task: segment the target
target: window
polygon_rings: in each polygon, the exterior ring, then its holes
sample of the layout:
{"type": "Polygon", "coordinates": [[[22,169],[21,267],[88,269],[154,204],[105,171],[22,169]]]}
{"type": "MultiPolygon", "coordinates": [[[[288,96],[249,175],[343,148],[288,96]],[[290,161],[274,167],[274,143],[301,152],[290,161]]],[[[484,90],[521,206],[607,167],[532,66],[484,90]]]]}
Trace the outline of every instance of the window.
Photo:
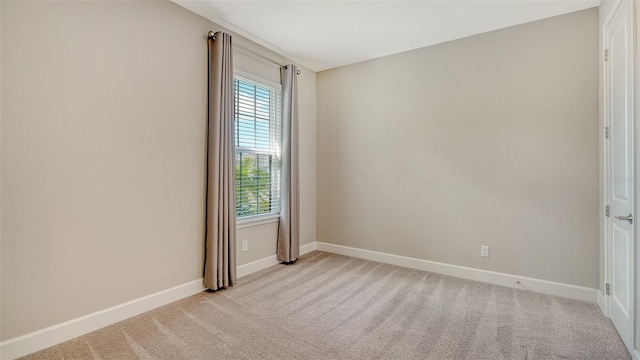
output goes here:
{"type": "Polygon", "coordinates": [[[259,215],[279,213],[280,170],[281,100],[280,89],[237,76],[234,81],[235,103],[235,160],[236,182],[236,213],[238,218],[259,215]]]}

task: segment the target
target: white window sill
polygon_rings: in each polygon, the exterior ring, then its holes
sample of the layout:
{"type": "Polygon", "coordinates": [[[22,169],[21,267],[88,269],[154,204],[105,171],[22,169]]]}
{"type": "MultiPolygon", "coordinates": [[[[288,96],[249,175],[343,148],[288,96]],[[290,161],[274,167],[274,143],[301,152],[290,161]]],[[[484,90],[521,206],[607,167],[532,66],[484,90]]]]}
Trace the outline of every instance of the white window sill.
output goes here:
{"type": "Polygon", "coordinates": [[[237,229],[255,226],[272,223],[279,221],[279,214],[267,214],[269,215],[264,215],[250,216],[236,219],[236,227],[237,229]]]}

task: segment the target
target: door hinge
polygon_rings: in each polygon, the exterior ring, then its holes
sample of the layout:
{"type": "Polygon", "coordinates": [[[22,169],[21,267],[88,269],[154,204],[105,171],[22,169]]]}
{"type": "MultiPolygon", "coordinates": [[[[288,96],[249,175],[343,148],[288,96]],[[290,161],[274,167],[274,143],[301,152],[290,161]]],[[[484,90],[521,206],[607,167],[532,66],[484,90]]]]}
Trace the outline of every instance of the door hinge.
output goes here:
{"type": "Polygon", "coordinates": [[[609,136],[609,127],[605,127],[605,138],[607,138],[608,140],[609,136]]]}
{"type": "Polygon", "coordinates": [[[604,52],[604,60],[607,61],[608,61],[608,56],[609,58],[608,53],[608,49],[605,49],[604,52]]]}
{"type": "Polygon", "coordinates": [[[606,295],[610,295],[610,284],[607,283],[605,286],[606,295]]]}
{"type": "Polygon", "coordinates": [[[610,216],[610,208],[609,206],[605,206],[605,216],[608,217],[610,216]]]}

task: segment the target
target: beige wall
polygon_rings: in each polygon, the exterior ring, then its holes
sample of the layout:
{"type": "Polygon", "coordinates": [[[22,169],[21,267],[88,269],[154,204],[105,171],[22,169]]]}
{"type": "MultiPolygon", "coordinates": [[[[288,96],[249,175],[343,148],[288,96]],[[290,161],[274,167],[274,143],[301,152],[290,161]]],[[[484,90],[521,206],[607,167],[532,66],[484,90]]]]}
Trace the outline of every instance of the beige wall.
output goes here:
{"type": "MultiPolygon", "coordinates": [[[[1,340],[5,340],[200,278],[202,274],[207,61],[206,32],[224,29],[174,4],[166,2],[1,2],[2,63],[1,202],[1,340]]],[[[315,242],[315,73],[303,67],[299,78],[301,163],[301,190],[303,243],[315,242]]],[[[274,223],[240,230],[237,241],[250,240],[250,251],[238,254],[240,264],[275,254],[276,229],[274,223]]],[[[235,58],[237,68],[279,82],[279,68],[237,50],[235,58]]],[[[235,35],[233,40],[285,63],[283,58],[235,35]]]]}
{"type": "Polygon", "coordinates": [[[317,164],[317,240],[394,254],[596,288],[598,276],[598,9],[591,9],[318,73],[317,164]],[[480,258],[480,245],[491,246],[491,258],[480,258]]]}

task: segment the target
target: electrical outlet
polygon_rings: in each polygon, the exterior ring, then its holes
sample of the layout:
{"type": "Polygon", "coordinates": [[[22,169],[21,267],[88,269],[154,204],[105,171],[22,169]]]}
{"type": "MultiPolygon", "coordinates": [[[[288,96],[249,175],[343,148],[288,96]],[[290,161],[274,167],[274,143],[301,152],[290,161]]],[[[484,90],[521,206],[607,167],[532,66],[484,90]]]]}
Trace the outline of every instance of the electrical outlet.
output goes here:
{"type": "Polygon", "coordinates": [[[482,245],[481,248],[481,257],[485,257],[489,258],[489,246],[486,246],[482,245]]]}
{"type": "Polygon", "coordinates": [[[248,241],[246,240],[242,242],[242,251],[245,252],[243,251],[248,251],[248,241]]]}

